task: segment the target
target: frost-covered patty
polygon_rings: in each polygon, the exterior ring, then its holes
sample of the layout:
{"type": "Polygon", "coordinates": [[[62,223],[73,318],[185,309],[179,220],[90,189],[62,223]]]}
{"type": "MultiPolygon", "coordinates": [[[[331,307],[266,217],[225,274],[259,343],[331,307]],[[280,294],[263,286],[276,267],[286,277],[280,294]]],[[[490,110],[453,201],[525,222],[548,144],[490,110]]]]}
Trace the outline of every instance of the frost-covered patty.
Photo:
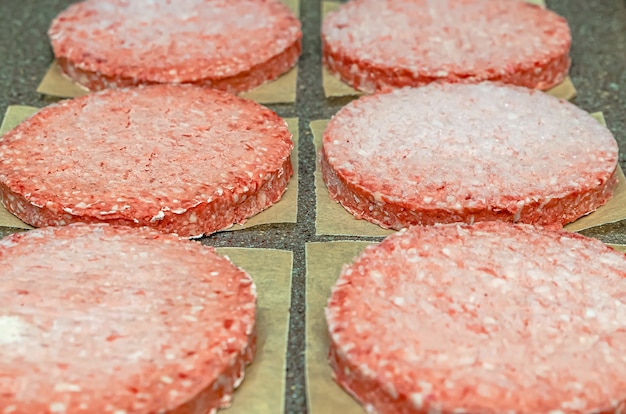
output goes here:
{"type": "Polygon", "coordinates": [[[149,229],[95,225],[75,224],[69,226],[40,229],[8,236],[0,242],[0,413],[11,414],[135,413],[207,414],[229,405],[235,388],[243,381],[245,365],[252,361],[255,347],[255,286],[250,276],[208,247],[149,229]]]}
{"type": "Polygon", "coordinates": [[[214,232],[242,222],[278,201],[284,192],[292,172],[290,154],[293,144],[286,122],[269,109],[223,92],[187,85],[157,85],[144,87],[104,91],[47,107],[0,138],[0,198],[7,209],[25,222],[34,226],[63,225],[73,222],[104,222],[134,226],[147,226],[184,236],[197,236],[214,232]]]}
{"type": "Polygon", "coordinates": [[[325,18],[322,29],[323,57],[326,67],[355,88],[368,92],[406,86],[420,86],[436,81],[474,83],[486,80],[496,81],[545,90],[562,82],[570,66],[569,50],[571,42],[570,30],[565,19],[546,9],[518,0],[352,0],[325,18]]]}
{"type": "Polygon", "coordinates": [[[415,89],[406,88],[389,93],[363,97],[342,108],[329,123],[324,133],[321,157],[322,174],[332,197],[358,218],[363,218],[384,227],[397,229],[413,224],[429,224],[444,222],[499,220],[562,226],[594,210],[610,199],[615,184],[618,146],[610,131],[585,112],[573,105],[540,92],[522,88],[483,83],[477,85],[435,84],[415,89]]]}
{"type": "Polygon", "coordinates": [[[561,230],[553,231],[524,224],[485,222],[473,226],[457,224],[413,227],[389,237],[379,245],[368,247],[354,262],[344,268],[333,290],[326,312],[331,341],[330,360],[337,381],[373,413],[539,413],[543,414],[606,413],[624,413],[626,408],[626,257],[595,240],[561,230]]]}
{"type": "Polygon", "coordinates": [[[295,64],[301,51],[301,36],[300,23],[287,6],[277,0],[88,0],[70,6],[55,18],[49,30],[53,51],[62,69],[70,78],[92,90],[152,83],[192,83],[224,90],[234,93],[249,90],[269,80],[275,79],[295,64]]]}

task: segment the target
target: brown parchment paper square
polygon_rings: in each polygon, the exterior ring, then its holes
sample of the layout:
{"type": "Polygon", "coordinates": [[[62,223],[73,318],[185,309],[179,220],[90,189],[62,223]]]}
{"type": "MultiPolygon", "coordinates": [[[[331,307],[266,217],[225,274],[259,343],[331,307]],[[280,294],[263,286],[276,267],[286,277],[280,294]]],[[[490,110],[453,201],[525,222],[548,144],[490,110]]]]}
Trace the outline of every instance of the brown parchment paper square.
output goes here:
{"type": "MultiPolygon", "coordinates": [[[[289,129],[293,136],[294,146],[291,155],[292,164],[294,171],[294,176],[290,179],[288,187],[280,201],[269,208],[250,218],[242,225],[236,224],[225,231],[232,231],[245,229],[263,224],[284,223],[297,223],[298,171],[298,136],[299,138],[298,118],[286,118],[289,129]]],[[[25,119],[39,110],[39,108],[24,106],[12,105],[7,108],[4,118],[0,127],[0,136],[17,125],[25,119]]],[[[0,203],[0,227],[12,227],[26,229],[31,229],[33,228],[20,220],[7,211],[4,206],[0,203]]]]}
{"type": "MultiPolygon", "coordinates": [[[[387,230],[365,220],[358,220],[344,209],[340,204],[331,200],[321,174],[318,157],[321,146],[323,132],[329,120],[318,120],[310,123],[316,150],[316,165],[315,178],[316,200],[316,234],[321,235],[382,236],[386,236],[394,232],[391,230],[387,230]]],[[[592,213],[564,227],[570,231],[579,231],[589,228],[626,219],[626,179],[620,166],[618,169],[618,186],[609,202],[592,213]]],[[[595,113],[591,115],[606,126],[602,113],[595,113]]]]}
{"type": "MultiPolygon", "coordinates": [[[[296,99],[297,85],[297,74],[298,70],[296,66],[277,79],[260,86],[248,92],[243,93],[239,96],[250,99],[263,104],[290,103],[294,103],[296,99]]],[[[56,98],[71,98],[81,96],[89,93],[88,89],[75,83],[67,77],[63,75],[56,60],[54,60],[46,72],[37,89],[38,93],[56,98]]],[[[299,16],[299,0],[280,0],[289,6],[296,16],[299,16]]]]}
{"type": "MultiPolygon", "coordinates": [[[[357,97],[365,93],[358,91],[342,81],[336,76],[332,74],[322,65],[322,79],[324,92],[326,98],[331,98],[351,96],[357,97]]],[[[545,92],[560,99],[571,100],[576,96],[576,90],[569,76],[568,76],[562,83],[545,92]]],[[[338,9],[340,3],[333,1],[322,1],[322,16],[326,16],[330,12],[338,9]]],[[[544,0],[526,0],[527,2],[538,5],[542,7],[546,7],[544,0]]]]}
{"type": "Polygon", "coordinates": [[[349,263],[370,243],[364,242],[331,242],[327,243],[306,243],[306,377],[309,414],[325,414],[330,413],[353,414],[365,414],[365,410],[334,382],[327,358],[330,343],[327,332],[327,327],[324,314],[324,308],[331,293],[331,288],[337,280],[343,265],[349,263]]]}
{"type": "Polygon", "coordinates": [[[245,370],[245,379],[235,392],[232,407],[221,411],[231,414],[272,414],[283,412],[285,389],[286,355],[287,351],[291,286],[291,278],[293,262],[292,252],[282,250],[242,248],[217,248],[218,253],[229,257],[231,261],[251,275],[257,287],[257,347],[254,362],[245,370]]]}

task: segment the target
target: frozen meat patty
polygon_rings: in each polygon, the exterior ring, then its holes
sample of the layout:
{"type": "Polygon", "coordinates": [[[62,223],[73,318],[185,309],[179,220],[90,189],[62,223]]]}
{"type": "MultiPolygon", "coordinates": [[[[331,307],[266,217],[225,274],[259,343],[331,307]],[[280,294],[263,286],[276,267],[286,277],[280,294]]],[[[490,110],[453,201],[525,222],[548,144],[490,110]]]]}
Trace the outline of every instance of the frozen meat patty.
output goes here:
{"type": "Polygon", "coordinates": [[[294,66],[301,52],[301,24],[289,8],[278,0],[97,0],[88,0],[71,5],[54,19],[48,31],[54,54],[63,72],[73,80],[91,90],[158,83],[188,83],[220,89],[233,93],[246,91],[278,77],[294,66]]]}
{"type": "Polygon", "coordinates": [[[569,27],[565,19],[548,10],[521,0],[352,0],[343,5],[324,19],[322,31],[323,60],[326,67],[356,89],[370,92],[406,86],[421,86],[433,82],[475,83],[488,80],[545,90],[561,83],[567,74],[570,64],[569,52],[571,40],[569,27]]]}
{"type": "Polygon", "coordinates": [[[386,228],[398,229],[414,224],[497,220],[561,226],[595,210],[611,197],[616,181],[618,146],[611,132],[584,111],[569,103],[530,89],[484,83],[476,85],[452,84],[434,84],[421,88],[407,88],[360,98],[344,107],[332,118],[323,134],[321,169],[331,197],[358,218],[363,218],[386,228]]]}
{"type": "Polygon", "coordinates": [[[9,236],[0,241],[0,409],[3,414],[61,414],[94,413],[128,414],[179,413],[209,414],[230,404],[234,390],[243,380],[245,366],[252,361],[256,342],[255,324],[256,290],[251,277],[226,259],[217,255],[212,248],[147,228],[137,229],[119,226],[74,224],[69,226],[44,228],[9,236]]]}
{"type": "Polygon", "coordinates": [[[337,382],[365,406],[369,413],[387,414],[402,413],[536,413],[541,414],[626,413],[626,257],[598,241],[561,230],[555,231],[524,224],[486,222],[473,225],[452,224],[431,226],[416,226],[388,237],[381,244],[369,247],[352,263],[344,267],[331,295],[326,312],[331,343],[330,362],[337,382]]]}
{"type": "Polygon", "coordinates": [[[293,144],[286,122],[270,110],[256,103],[219,91],[187,85],[155,85],[143,87],[102,91],[44,108],[0,139],[0,199],[9,211],[27,223],[36,227],[81,222],[104,222],[134,226],[147,226],[184,236],[198,236],[215,232],[239,223],[269,207],[280,199],[293,172],[290,157],[293,144]]]}

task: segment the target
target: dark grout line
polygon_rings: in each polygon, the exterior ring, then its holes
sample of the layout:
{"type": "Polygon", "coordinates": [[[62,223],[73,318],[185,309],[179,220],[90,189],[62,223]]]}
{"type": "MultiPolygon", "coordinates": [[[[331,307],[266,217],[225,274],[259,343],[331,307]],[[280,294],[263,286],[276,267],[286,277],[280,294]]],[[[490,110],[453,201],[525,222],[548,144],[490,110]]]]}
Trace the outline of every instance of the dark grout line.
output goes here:
{"type": "Polygon", "coordinates": [[[303,37],[303,51],[299,63],[296,111],[299,117],[299,178],[298,217],[293,247],[294,263],[292,275],[292,285],[289,330],[284,413],[307,413],[307,405],[305,355],[306,341],[305,327],[306,301],[306,267],[305,244],[315,235],[315,200],[313,174],[315,167],[314,149],[308,124],[312,114],[320,112],[324,100],[321,80],[320,11],[321,6],[320,1],[300,0],[303,37]]]}

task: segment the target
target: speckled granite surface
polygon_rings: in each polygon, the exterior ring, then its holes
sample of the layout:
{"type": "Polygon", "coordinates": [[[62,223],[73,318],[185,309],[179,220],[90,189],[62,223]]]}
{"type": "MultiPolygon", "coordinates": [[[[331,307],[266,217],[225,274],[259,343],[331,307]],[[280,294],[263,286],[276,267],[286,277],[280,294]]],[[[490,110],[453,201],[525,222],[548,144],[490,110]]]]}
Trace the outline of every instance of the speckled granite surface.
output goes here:
{"type": "MultiPolygon", "coordinates": [[[[292,250],[294,254],[293,282],[285,412],[306,413],[304,362],[304,297],[305,266],[304,245],[310,241],[327,241],[335,238],[316,236],[314,226],[315,212],[313,175],[314,167],[314,150],[308,125],[310,120],[327,118],[336,112],[344,102],[325,100],[321,86],[319,29],[320,23],[319,0],[300,0],[304,34],[304,51],[300,61],[298,85],[298,99],[295,105],[276,105],[271,107],[284,117],[300,116],[300,186],[298,224],[258,227],[251,230],[222,233],[203,239],[202,243],[220,246],[236,246],[278,248],[292,250]]],[[[604,112],[607,122],[620,144],[622,167],[626,166],[626,58],[626,2],[622,0],[548,0],[548,6],[567,18],[572,29],[573,39],[571,76],[579,94],[574,102],[586,110],[604,112]]],[[[0,0],[0,114],[11,104],[44,105],[46,101],[34,91],[53,57],[46,36],[46,29],[53,16],[69,4],[72,0],[0,0]]],[[[589,230],[583,233],[611,243],[626,244],[626,223],[621,222],[589,230]]],[[[12,230],[0,230],[1,237],[12,230]]]]}

